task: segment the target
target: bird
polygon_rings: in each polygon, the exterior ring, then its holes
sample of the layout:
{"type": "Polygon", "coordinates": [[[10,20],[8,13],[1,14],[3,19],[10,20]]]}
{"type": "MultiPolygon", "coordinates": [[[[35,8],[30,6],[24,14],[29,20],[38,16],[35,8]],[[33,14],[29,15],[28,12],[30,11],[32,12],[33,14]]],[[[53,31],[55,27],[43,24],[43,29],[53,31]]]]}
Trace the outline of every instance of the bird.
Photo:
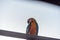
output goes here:
{"type": "MultiPolygon", "coordinates": [[[[27,21],[28,25],[26,29],[26,34],[34,36],[37,36],[38,34],[38,25],[37,21],[33,18],[29,18],[27,21]]],[[[35,40],[32,38],[30,39],[26,39],[29,40],[35,40]]]]}

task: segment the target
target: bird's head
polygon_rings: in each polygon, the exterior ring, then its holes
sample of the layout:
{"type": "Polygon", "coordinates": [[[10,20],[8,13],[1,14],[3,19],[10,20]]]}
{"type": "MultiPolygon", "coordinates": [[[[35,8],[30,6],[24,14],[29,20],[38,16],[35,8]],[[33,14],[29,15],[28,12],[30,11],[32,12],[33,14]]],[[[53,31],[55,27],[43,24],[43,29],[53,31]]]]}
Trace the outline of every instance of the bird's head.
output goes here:
{"type": "Polygon", "coordinates": [[[30,24],[31,23],[35,22],[37,21],[33,18],[29,18],[27,22],[30,24]]]}

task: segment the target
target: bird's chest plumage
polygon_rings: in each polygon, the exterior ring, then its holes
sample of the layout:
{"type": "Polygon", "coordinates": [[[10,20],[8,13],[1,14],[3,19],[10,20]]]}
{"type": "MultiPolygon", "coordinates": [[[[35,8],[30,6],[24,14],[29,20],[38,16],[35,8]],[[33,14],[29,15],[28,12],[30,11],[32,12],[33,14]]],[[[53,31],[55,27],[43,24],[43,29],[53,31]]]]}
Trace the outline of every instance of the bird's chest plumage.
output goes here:
{"type": "Polygon", "coordinates": [[[34,23],[32,23],[30,27],[30,34],[32,35],[36,35],[36,24],[34,23]]]}

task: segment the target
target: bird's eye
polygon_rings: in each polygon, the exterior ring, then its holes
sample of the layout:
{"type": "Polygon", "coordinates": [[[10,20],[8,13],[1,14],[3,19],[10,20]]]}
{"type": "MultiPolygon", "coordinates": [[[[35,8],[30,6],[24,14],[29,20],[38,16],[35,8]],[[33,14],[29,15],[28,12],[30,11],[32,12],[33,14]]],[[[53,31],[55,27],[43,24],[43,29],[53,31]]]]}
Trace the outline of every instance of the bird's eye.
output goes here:
{"type": "Polygon", "coordinates": [[[33,22],[33,21],[32,20],[32,22],[33,22]]]}

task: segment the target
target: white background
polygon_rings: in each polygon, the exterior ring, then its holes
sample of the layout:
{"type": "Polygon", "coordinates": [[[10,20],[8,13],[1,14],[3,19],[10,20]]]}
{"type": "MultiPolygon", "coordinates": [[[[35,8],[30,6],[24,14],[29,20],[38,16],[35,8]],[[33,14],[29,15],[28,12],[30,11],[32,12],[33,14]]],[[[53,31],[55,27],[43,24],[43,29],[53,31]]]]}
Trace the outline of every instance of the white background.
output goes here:
{"type": "MultiPolygon", "coordinates": [[[[31,17],[35,18],[39,26],[39,34],[37,35],[42,36],[55,38],[59,38],[60,40],[60,31],[59,33],[60,29],[60,7],[55,5],[52,5],[47,3],[34,1],[18,1],[14,0],[16,1],[0,1],[0,31],[1,29],[5,30],[17,32],[25,33],[26,32],[26,28],[28,24],[27,23],[27,19],[31,17]]],[[[23,40],[25,39],[21,39],[9,37],[1,36],[0,34],[0,40],[6,40],[4,39],[9,40],[23,40]]]]}

